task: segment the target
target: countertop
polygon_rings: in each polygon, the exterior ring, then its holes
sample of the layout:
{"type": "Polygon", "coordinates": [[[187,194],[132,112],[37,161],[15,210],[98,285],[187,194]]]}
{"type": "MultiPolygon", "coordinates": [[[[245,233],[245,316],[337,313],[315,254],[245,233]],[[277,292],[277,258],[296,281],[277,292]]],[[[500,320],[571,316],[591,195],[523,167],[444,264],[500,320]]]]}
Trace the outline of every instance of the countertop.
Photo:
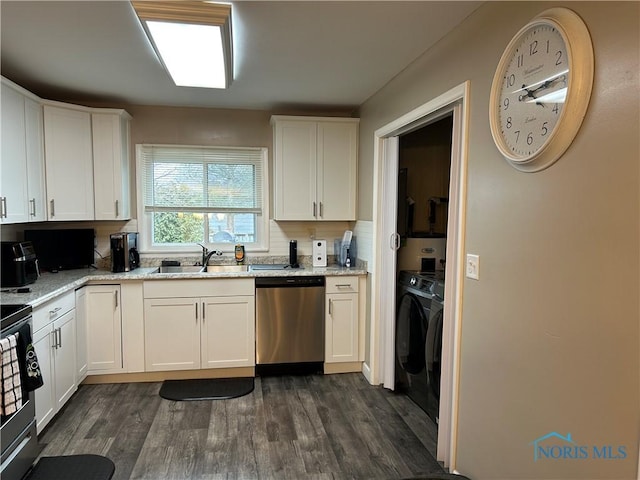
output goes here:
{"type": "Polygon", "coordinates": [[[149,268],[139,268],[130,272],[114,273],[106,270],[86,269],[69,270],[56,273],[45,272],[32,284],[25,286],[31,290],[27,293],[0,293],[0,304],[28,304],[35,308],[64,293],[81,287],[91,282],[113,282],[153,280],[182,279],[239,278],[307,276],[328,276],[367,275],[367,269],[330,266],[328,267],[306,267],[298,269],[270,270],[262,270],[242,272],[172,273],[157,274],[157,267],[149,268]]]}

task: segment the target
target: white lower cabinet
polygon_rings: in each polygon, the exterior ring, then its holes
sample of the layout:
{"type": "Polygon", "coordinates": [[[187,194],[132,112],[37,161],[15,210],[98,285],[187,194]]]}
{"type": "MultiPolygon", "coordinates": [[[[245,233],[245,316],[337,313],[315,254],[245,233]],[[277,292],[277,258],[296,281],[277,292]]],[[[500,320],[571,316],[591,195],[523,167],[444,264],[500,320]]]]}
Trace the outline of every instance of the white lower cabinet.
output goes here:
{"type": "Polygon", "coordinates": [[[57,406],[59,410],[70,398],[77,389],[76,374],[75,368],[76,350],[75,310],[66,314],[58,320],[53,322],[53,330],[54,338],[57,343],[52,347],[54,362],[54,369],[55,399],[57,406]]]}
{"type": "Polygon", "coordinates": [[[54,398],[55,394],[53,375],[54,366],[52,349],[54,344],[52,332],[50,327],[45,327],[34,333],[33,338],[33,343],[41,373],[43,378],[43,385],[34,391],[35,395],[36,424],[38,433],[40,433],[53,417],[56,411],[54,398]]]}
{"type": "Polygon", "coordinates": [[[359,361],[360,354],[359,349],[359,310],[358,277],[327,277],[326,281],[325,320],[325,363],[355,362],[359,361]]]}
{"type": "Polygon", "coordinates": [[[162,371],[255,366],[255,300],[253,279],[215,279],[211,280],[153,281],[144,283],[145,371],[162,371]]]}
{"type": "Polygon", "coordinates": [[[255,366],[255,296],[239,296],[237,297],[208,297],[202,299],[204,316],[201,325],[201,368],[210,368],[248,366],[255,366]]]}
{"type": "Polygon", "coordinates": [[[87,329],[86,337],[87,359],[87,371],[91,374],[123,373],[122,328],[121,295],[121,285],[89,285],[84,287],[87,329]]]}
{"type": "Polygon", "coordinates": [[[200,323],[197,310],[201,299],[186,298],[144,299],[145,331],[145,371],[183,370],[200,368],[200,323]]]}
{"type": "Polygon", "coordinates": [[[77,381],[78,385],[86,378],[88,369],[87,356],[87,319],[86,296],[86,287],[83,287],[75,291],[76,317],[76,363],[77,381]]]}
{"type": "Polygon", "coordinates": [[[39,363],[43,377],[44,385],[35,391],[37,432],[40,432],[69,399],[77,389],[76,354],[76,318],[74,292],[70,293],[52,301],[45,305],[34,310],[34,326],[33,343],[39,363]]]}

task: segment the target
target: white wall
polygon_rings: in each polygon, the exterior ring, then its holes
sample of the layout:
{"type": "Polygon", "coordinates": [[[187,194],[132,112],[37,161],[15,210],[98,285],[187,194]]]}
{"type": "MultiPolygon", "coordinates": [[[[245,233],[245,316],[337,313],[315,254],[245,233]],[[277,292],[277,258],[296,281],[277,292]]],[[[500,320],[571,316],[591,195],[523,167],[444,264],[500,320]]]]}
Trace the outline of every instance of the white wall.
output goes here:
{"type": "Polygon", "coordinates": [[[359,219],[372,219],[373,131],[467,80],[471,81],[466,232],[466,251],[481,255],[480,281],[464,281],[456,468],[473,479],[635,479],[638,462],[639,389],[639,352],[640,112],[639,106],[640,4],[636,2],[564,2],[584,19],[593,38],[596,67],[593,94],[586,119],[572,146],[552,168],[533,174],[520,173],[508,165],[495,148],[489,131],[488,104],[492,76],[504,48],[516,31],[544,9],[563,4],[556,2],[488,2],[361,107],[359,219]],[[534,461],[532,441],[550,432],[571,433],[577,446],[624,446],[626,459],[546,459],[534,461]]]}

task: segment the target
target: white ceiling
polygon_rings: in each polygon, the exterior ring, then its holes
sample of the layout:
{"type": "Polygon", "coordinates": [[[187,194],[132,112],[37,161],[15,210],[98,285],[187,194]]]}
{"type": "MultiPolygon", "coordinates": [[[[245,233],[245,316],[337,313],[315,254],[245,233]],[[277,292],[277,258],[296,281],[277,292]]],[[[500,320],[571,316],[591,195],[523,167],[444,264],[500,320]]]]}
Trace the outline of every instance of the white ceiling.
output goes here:
{"type": "Polygon", "coordinates": [[[274,110],[284,108],[346,109],[359,106],[472,12],[482,2],[434,1],[282,1],[234,1],[232,19],[234,50],[234,80],[229,90],[217,90],[176,87],[157,59],[128,1],[2,1],[0,5],[1,31],[1,71],[3,75],[44,98],[60,100],[146,105],[188,106],[274,110]]]}

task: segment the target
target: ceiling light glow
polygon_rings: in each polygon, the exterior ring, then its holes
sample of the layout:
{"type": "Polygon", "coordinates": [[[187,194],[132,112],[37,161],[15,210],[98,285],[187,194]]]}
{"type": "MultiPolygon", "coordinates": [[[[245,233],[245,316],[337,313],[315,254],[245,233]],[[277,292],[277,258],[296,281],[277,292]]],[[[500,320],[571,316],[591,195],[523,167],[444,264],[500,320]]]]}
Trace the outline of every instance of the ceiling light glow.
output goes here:
{"type": "Polygon", "coordinates": [[[214,88],[226,88],[226,75],[221,30],[219,26],[189,24],[153,21],[147,21],[147,26],[162,60],[176,85],[180,86],[214,88]]]}

